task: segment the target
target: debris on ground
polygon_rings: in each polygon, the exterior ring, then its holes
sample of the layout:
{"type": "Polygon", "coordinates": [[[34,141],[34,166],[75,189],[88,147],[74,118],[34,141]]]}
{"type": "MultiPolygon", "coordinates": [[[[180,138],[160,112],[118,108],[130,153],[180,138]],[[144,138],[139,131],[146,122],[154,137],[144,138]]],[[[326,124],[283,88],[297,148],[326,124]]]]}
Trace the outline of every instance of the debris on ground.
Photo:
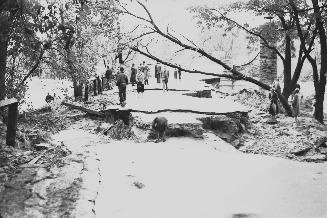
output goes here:
{"type": "Polygon", "coordinates": [[[139,182],[134,182],[133,185],[139,189],[141,189],[145,187],[145,185],[143,183],[139,182]]]}
{"type": "Polygon", "coordinates": [[[278,115],[275,122],[271,124],[267,124],[272,117],[266,112],[266,106],[268,103],[268,98],[262,93],[258,91],[248,90],[243,89],[238,94],[233,96],[235,100],[252,107],[252,110],[249,114],[249,119],[251,124],[247,134],[244,134],[240,139],[241,143],[240,150],[247,153],[251,153],[269,155],[300,161],[317,162],[322,162],[327,160],[325,150],[325,142],[327,138],[327,127],[314,120],[310,112],[313,109],[310,106],[311,97],[304,99],[301,104],[301,113],[297,123],[292,117],[288,117],[283,114],[278,115]]]}

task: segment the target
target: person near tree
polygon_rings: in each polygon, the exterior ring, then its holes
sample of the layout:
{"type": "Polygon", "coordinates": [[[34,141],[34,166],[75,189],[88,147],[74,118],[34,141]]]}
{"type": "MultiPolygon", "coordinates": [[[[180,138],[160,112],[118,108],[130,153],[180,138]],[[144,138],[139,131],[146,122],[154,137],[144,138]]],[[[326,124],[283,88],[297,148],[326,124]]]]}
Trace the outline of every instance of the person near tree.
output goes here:
{"type": "Polygon", "coordinates": [[[278,96],[276,91],[274,87],[272,85],[271,89],[271,93],[270,91],[269,96],[270,101],[269,108],[269,114],[273,117],[271,118],[275,119],[275,116],[279,113],[278,106],[278,96]]]}
{"type": "Polygon", "coordinates": [[[295,121],[299,120],[297,119],[299,115],[300,105],[300,97],[299,88],[296,88],[293,95],[292,96],[292,103],[293,115],[295,119],[295,121]]]}
{"type": "Polygon", "coordinates": [[[137,69],[136,68],[134,62],[132,65],[131,71],[130,84],[131,82],[133,87],[134,86],[136,82],[137,69]]]}
{"type": "Polygon", "coordinates": [[[119,100],[121,105],[124,106],[126,103],[126,87],[128,84],[128,78],[124,72],[124,68],[122,67],[120,67],[120,71],[117,75],[117,80],[116,85],[118,86],[119,92],[119,100]]]}
{"type": "Polygon", "coordinates": [[[98,94],[102,94],[102,83],[99,75],[97,73],[96,77],[97,85],[98,94]]]}
{"type": "Polygon", "coordinates": [[[277,93],[280,94],[281,94],[281,88],[279,79],[277,78],[274,83],[274,87],[277,93]]]}

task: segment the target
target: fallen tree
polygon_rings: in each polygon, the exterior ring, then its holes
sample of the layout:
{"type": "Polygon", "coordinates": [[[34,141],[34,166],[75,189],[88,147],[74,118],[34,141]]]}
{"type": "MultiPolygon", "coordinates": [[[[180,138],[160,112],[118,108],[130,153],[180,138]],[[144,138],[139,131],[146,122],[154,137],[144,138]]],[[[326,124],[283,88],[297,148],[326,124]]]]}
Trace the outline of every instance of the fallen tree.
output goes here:
{"type": "MultiPolygon", "coordinates": [[[[153,19],[151,13],[144,4],[139,1],[137,1],[139,5],[143,8],[146,13],[148,17],[147,18],[138,16],[129,11],[129,10],[121,4],[122,12],[145,22],[150,25],[150,31],[141,34],[137,39],[153,34],[157,34],[182,48],[181,50],[187,50],[195,52],[215,63],[221,66],[225,69],[231,73],[211,73],[192,69],[192,70],[184,68],[177,64],[165,61],[159,58],[152,54],[147,47],[139,44],[131,46],[131,49],[151,59],[161,63],[167,66],[186,72],[190,73],[207,75],[227,78],[235,80],[242,80],[250,82],[257,85],[265,90],[270,90],[270,86],[252,77],[245,75],[236,69],[228,65],[221,60],[211,55],[201,48],[200,48],[193,42],[189,39],[182,35],[182,37],[189,43],[185,43],[180,39],[173,35],[169,33],[168,28],[166,32],[159,28],[153,19]],[[145,48],[141,50],[140,47],[145,48]]],[[[288,103],[288,97],[283,97],[282,93],[278,93],[279,97],[284,108],[288,116],[292,116],[292,111],[290,106],[288,103]]]]}

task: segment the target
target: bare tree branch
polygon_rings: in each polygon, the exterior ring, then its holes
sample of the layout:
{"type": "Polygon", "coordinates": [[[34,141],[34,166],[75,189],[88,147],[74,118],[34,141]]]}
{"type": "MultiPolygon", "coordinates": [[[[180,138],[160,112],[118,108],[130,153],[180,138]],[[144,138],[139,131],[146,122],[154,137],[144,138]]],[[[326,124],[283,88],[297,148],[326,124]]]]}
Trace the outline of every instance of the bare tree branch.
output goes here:
{"type": "Polygon", "coordinates": [[[276,52],[279,57],[284,61],[285,60],[283,56],[276,47],[270,45],[270,43],[259,33],[257,33],[248,29],[237,22],[229,18],[224,15],[219,11],[216,9],[209,9],[218,12],[221,16],[224,19],[233,23],[240,28],[252,35],[256,36],[262,40],[267,48],[268,48],[276,52]]]}
{"type": "Polygon", "coordinates": [[[250,64],[255,60],[257,60],[255,59],[259,56],[260,52],[258,52],[258,54],[250,61],[244,64],[243,64],[235,67],[242,67],[246,66],[250,64]]]}
{"type": "Polygon", "coordinates": [[[130,40],[132,40],[133,41],[140,38],[144,37],[144,36],[156,33],[155,31],[150,31],[152,32],[147,32],[140,35],[130,40]]]}
{"type": "Polygon", "coordinates": [[[120,5],[120,6],[125,10],[121,12],[124,13],[125,13],[130,15],[138,19],[140,19],[149,23],[151,23],[151,21],[144,18],[136,15],[127,10],[124,6],[120,5]]]}
{"type": "Polygon", "coordinates": [[[197,70],[191,70],[180,67],[179,65],[170,63],[162,60],[155,56],[151,54],[147,48],[146,47],[147,52],[142,51],[136,47],[132,47],[131,49],[151,59],[170,67],[178,69],[182,71],[190,73],[207,75],[211,76],[228,78],[236,80],[244,80],[255,84],[266,90],[270,90],[270,86],[263,83],[253,78],[245,76],[234,69],[233,69],[231,74],[227,74],[211,73],[201,71],[197,70]]]}
{"type": "Polygon", "coordinates": [[[18,87],[19,87],[24,84],[27,79],[33,74],[38,67],[41,62],[42,58],[44,54],[44,49],[42,48],[40,52],[39,56],[36,62],[30,71],[26,74],[21,82],[18,87]]]}

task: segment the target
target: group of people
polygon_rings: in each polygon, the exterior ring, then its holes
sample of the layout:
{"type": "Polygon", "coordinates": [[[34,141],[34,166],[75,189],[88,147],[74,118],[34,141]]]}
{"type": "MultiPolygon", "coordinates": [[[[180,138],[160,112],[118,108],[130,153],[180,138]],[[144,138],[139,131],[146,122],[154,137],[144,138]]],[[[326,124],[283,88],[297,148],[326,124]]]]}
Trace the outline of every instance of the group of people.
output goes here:
{"type": "MultiPolygon", "coordinates": [[[[126,105],[126,88],[128,81],[134,86],[136,85],[137,91],[139,94],[143,94],[145,85],[149,85],[149,78],[151,77],[150,73],[150,69],[144,60],[137,69],[133,62],[130,72],[130,76],[129,80],[125,72],[125,68],[120,66],[119,72],[116,76],[116,85],[118,86],[120,103],[122,105],[126,105]]],[[[162,83],[163,84],[162,88],[164,92],[168,91],[169,71],[166,66],[162,67],[158,61],[155,66],[155,76],[157,83],[162,83]]],[[[108,83],[110,89],[112,89],[113,69],[108,67],[106,72],[106,76],[108,83]]],[[[181,72],[180,68],[175,69],[174,76],[176,80],[177,78],[181,79],[181,72]]]]}
{"type": "MultiPolygon", "coordinates": [[[[269,112],[272,116],[274,119],[279,112],[279,106],[280,104],[279,95],[281,95],[281,87],[279,81],[279,79],[276,79],[271,87],[269,95],[270,102],[269,107],[269,112]]],[[[296,122],[300,111],[300,99],[301,101],[300,92],[300,85],[298,84],[297,83],[295,89],[293,92],[291,96],[291,104],[293,115],[295,119],[296,122]]]]}
{"type": "Polygon", "coordinates": [[[144,60],[142,65],[142,62],[138,68],[138,70],[133,62],[131,69],[130,83],[131,81],[133,87],[134,86],[135,86],[136,83],[138,93],[143,93],[144,91],[144,87],[145,85],[149,85],[150,72],[150,68],[146,64],[144,60]]]}

